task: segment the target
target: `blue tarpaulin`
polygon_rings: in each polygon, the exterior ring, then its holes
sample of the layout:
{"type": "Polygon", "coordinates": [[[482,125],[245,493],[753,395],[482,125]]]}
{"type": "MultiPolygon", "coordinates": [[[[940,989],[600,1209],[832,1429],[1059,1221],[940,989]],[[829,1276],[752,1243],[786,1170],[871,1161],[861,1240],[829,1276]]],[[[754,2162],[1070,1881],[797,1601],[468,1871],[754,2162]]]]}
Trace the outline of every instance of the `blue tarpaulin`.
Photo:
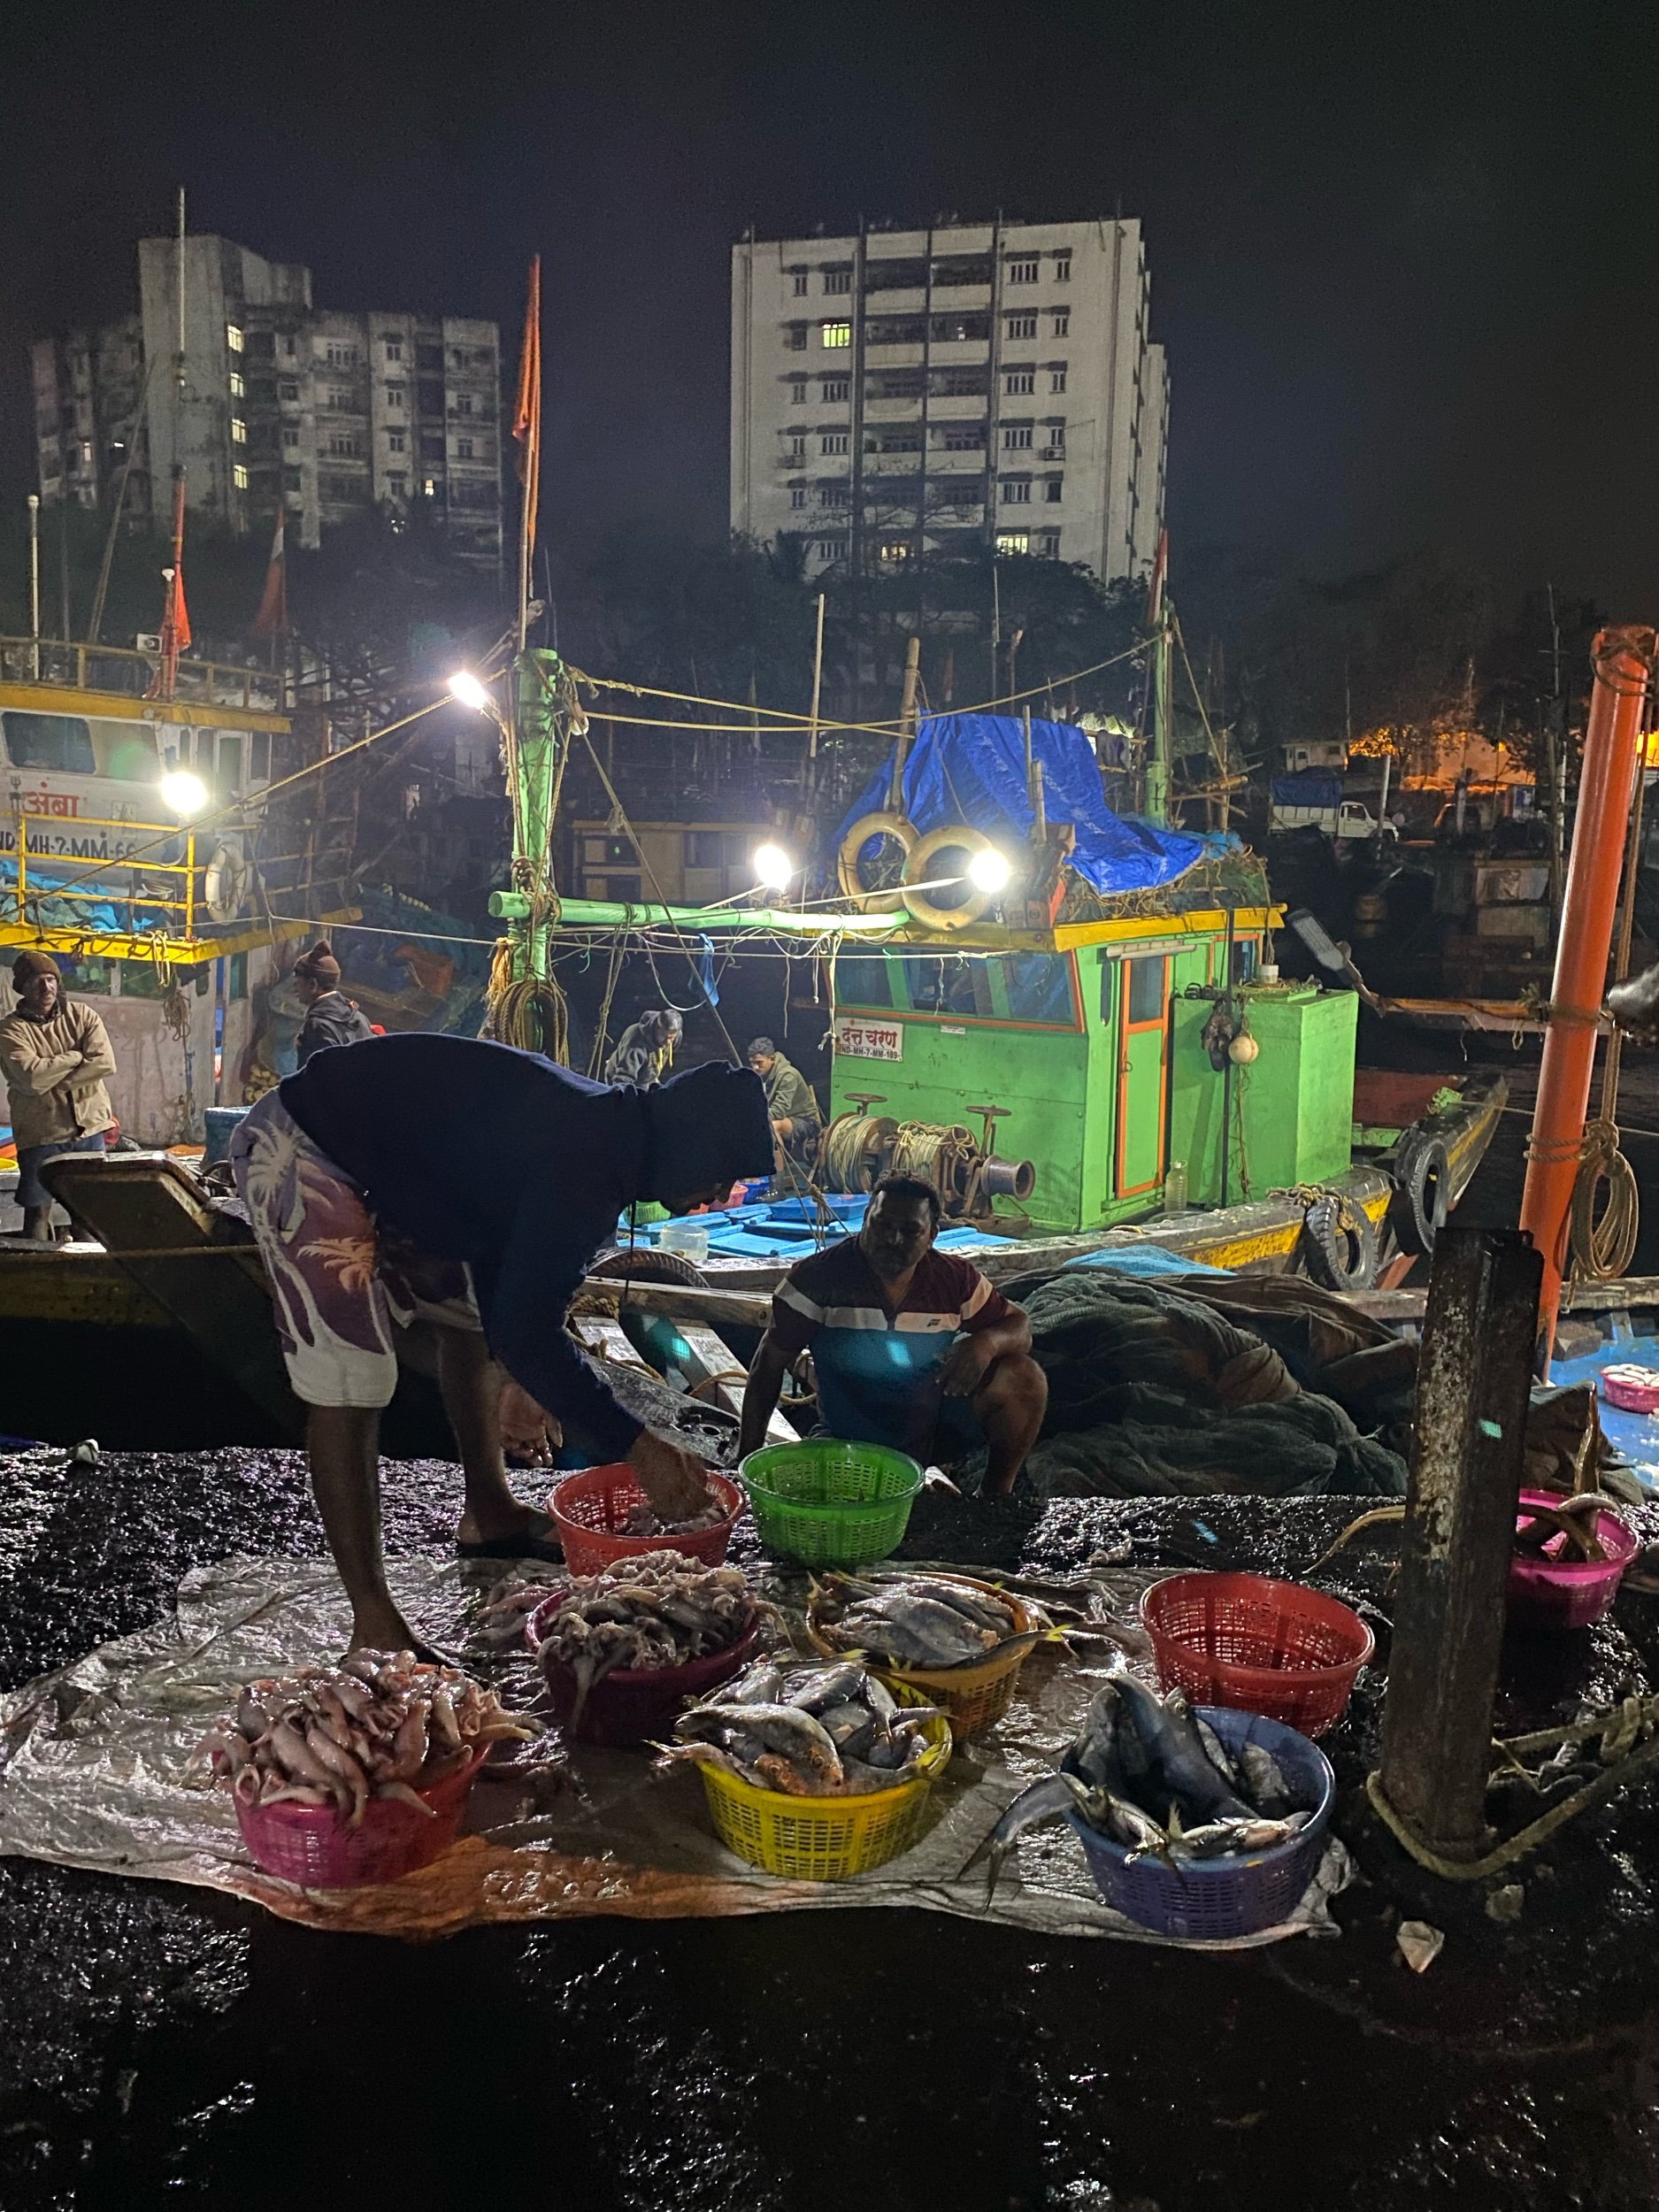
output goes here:
{"type": "MultiPolygon", "coordinates": [[[[902,779],[902,811],[920,832],[965,823],[991,836],[1027,836],[1033,817],[1026,789],[1023,721],[1012,717],[966,714],[926,718],[906,759],[902,779]]],[[[1199,837],[1121,818],[1105,804],[1094,750],[1086,733],[1072,726],[1033,718],[1031,726],[1033,755],[1042,765],[1048,819],[1073,826],[1077,842],[1069,864],[1098,894],[1108,895],[1152,887],[1179,877],[1198,860],[1203,847],[1199,837]]],[[[890,762],[868,784],[842,826],[842,835],[859,816],[885,808],[892,774],[890,762]]]]}
{"type": "Polygon", "coordinates": [[[1343,783],[1340,774],[1330,770],[1305,770],[1273,776],[1271,787],[1271,798],[1276,803],[1325,808],[1340,805],[1342,797],[1343,783]]]}

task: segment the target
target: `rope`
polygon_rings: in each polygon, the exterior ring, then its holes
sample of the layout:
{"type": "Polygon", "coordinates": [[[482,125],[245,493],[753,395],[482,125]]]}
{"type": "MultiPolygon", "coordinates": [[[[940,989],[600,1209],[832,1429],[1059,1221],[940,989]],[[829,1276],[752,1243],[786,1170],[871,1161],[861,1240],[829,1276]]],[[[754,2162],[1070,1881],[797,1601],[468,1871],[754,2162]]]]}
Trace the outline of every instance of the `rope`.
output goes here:
{"type": "Polygon", "coordinates": [[[833,1191],[854,1194],[869,1192],[879,1172],[891,1135],[892,1125],[867,1113],[848,1112],[836,1117],[826,1127],[822,1141],[821,1171],[826,1187],[833,1191]]]}
{"type": "Polygon", "coordinates": [[[891,1157],[890,1172],[915,1176],[935,1186],[949,1210],[966,1205],[981,1155],[971,1132],[960,1125],[942,1126],[915,1122],[901,1123],[891,1157]]]}
{"type": "Polygon", "coordinates": [[[568,1010],[562,989],[551,977],[514,979],[511,972],[514,949],[511,939],[496,940],[480,1034],[494,1041],[543,1055],[565,1065],[568,1051],[568,1010]]]}
{"type": "Polygon", "coordinates": [[[1640,1221],[1640,1191],[1633,1171],[1620,1149],[1618,1127],[1609,1120],[1597,1120],[1586,1126],[1570,1210],[1571,1279],[1606,1281],[1624,1275],[1637,1248],[1640,1221]],[[1595,1200],[1603,1183],[1607,1187],[1607,1202],[1598,1219],[1595,1200]]]}

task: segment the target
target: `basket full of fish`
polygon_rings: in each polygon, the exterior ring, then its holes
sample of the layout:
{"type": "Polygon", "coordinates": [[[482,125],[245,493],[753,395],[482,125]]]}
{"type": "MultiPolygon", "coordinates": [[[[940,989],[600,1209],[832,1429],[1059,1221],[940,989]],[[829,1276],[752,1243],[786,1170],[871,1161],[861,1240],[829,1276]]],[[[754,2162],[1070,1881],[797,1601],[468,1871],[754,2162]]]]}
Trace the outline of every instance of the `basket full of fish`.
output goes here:
{"type": "Polygon", "coordinates": [[[813,1584],[807,1617],[810,1639],[826,1655],[862,1653],[889,1684],[906,1683],[944,1710],[958,1741],[990,1725],[1007,1712],[1024,1660],[1048,1632],[1046,1619],[1035,1608],[1010,1593],[964,1576],[907,1571],[900,1575],[861,1578],[833,1571],[813,1584]]]}
{"type": "Polygon", "coordinates": [[[685,1761],[699,1768],[714,1828],[726,1846],[749,1863],[776,1876],[816,1880],[843,1878],[879,1866],[910,1847],[920,1833],[933,1782],[951,1757],[951,1729],[940,1710],[902,1684],[893,1689],[856,1661],[811,1663],[786,1658],[757,1661],[727,1687],[682,1713],[662,1755],[664,1766],[685,1761]]]}
{"type": "Polygon", "coordinates": [[[526,1622],[526,1640],[540,1660],[555,1710],[571,1740],[616,1747],[638,1745],[663,1733],[685,1701],[703,1695],[740,1671],[755,1647],[762,1611],[742,1572],[733,1566],[709,1566],[671,1550],[628,1557],[548,1593],[526,1622]]]}
{"type": "Polygon", "coordinates": [[[1123,1915],[1163,1935],[1215,1941],[1252,1934],[1282,1922],[1302,1895],[1318,1864],[1334,1794],[1333,1770],[1317,1746],[1283,1724],[1228,1708],[1190,1707],[1179,1690],[1161,1698],[1120,1663],[1094,1697],[1080,1731],[1061,1756],[1058,1771],[1031,1785],[1012,1801],[969,1865],[988,1852],[992,1891],[1002,1865],[1023,1833],[1046,1822],[1064,1818],[1077,1834],[1103,1900],[1123,1915]]]}
{"type": "Polygon", "coordinates": [[[553,1489],[548,1505],[571,1573],[591,1576],[618,1560],[654,1551],[675,1551],[716,1566],[725,1560],[733,1530],[744,1508],[744,1492],[731,1478],[710,1471],[708,1502],[694,1517],[665,1522],[657,1513],[632,1467],[624,1462],[580,1470],[563,1479],[553,1489]]]}
{"type": "Polygon", "coordinates": [[[412,1654],[358,1651],[334,1669],[303,1666],[289,1678],[260,1679],[242,1689],[234,1717],[211,1731],[203,1746],[219,1778],[229,1787],[246,1847],[264,1871],[307,1887],[347,1887],[393,1880],[441,1855],[458,1834],[472,1784],[492,1743],[528,1739],[537,1725],[505,1711],[496,1695],[457,1669],[418,1662],[412,1654]]]}

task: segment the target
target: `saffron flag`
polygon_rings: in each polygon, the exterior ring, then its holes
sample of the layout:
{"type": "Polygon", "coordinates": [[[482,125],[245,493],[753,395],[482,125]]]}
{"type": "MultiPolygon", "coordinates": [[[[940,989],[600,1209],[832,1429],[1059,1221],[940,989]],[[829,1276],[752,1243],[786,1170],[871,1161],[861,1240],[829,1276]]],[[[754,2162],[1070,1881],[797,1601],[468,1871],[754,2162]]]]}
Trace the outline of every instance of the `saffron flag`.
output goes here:
{"type": "Polygon", "coordinates": [[[286,590],[285,535],[285,514],[279,509],[261,601],[250,629],[253,636],[271,637],[286,632],[288,626],[286,590]]]}
{"type": "Polygon", "coordinates": [[[535,541],[539,487],[541,409],[541,263],[539,254],[531,263],[517,402],[512,434],[518,445],[518,476],[523,489],[521,557],[527,588],[527,566],[535,541]]]}
{"type": "Polygon", "coordinates": [[[191,647],[192,635],[186,602],[181,562],[178,562],[168,573],[166,603],[163,626],[164,654],[170,654],[175,658],[191,647]]]}

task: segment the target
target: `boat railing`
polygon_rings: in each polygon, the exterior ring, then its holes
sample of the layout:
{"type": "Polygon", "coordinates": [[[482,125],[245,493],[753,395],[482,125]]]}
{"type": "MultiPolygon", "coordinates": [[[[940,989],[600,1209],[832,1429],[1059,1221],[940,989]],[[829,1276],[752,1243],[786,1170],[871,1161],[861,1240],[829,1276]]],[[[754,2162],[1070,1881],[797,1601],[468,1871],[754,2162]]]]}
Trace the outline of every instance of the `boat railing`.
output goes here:
{"type": "Polygon", "coordinates": [[[14,850],[0,856],[0,921],[58,933],[81,926],[92,933],[136,937],[153,933],[188,943],[195,940],[197,918],[209,912],[205,876],[223,843],[216,840],[207,864],[199,866],[194,826],[74,816],[75,844],[88,841],[79,833],[119,831],[133,846],[114,856],[82,851],[58,852],[39,839],[31,846],[29,824],[52,822],[60,834],[64,819],[45,809],[12,809],[8,818],[15,826],[14,850]]]}
{"type": "MultiPolygon", "coordinates": [[[[0,680],[86,690],[142,698],[150,695],[162,662],[159,651],[0,634],[0,680]]],[[[271,714],[288,711],[282,672],[187,658],[177,663],[174,695],[180,701],[271,714]]]]}

